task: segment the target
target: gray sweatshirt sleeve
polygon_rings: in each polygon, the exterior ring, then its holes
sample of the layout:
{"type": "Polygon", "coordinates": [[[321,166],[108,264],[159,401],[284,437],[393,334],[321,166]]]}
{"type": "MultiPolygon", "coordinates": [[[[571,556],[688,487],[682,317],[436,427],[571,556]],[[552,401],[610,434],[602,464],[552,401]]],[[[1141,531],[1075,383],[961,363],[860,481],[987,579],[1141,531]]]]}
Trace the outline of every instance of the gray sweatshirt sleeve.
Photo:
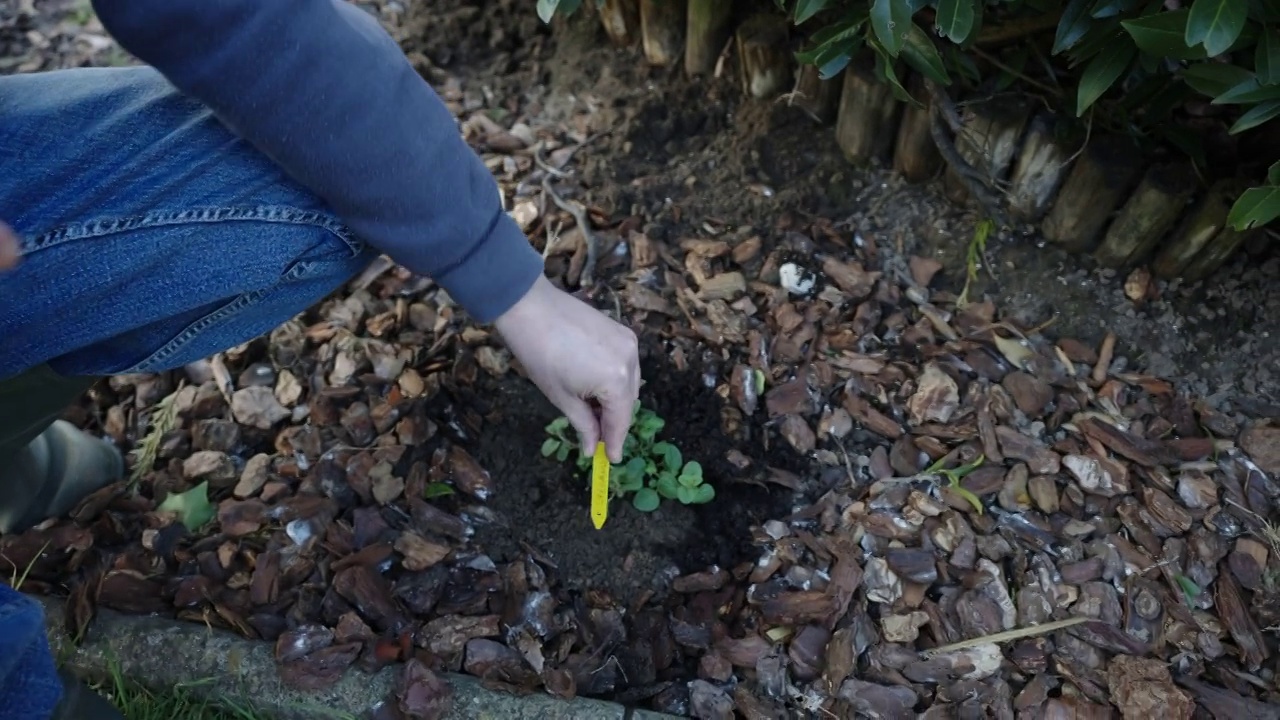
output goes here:
{"type": "Polygon", "coordinates": [[[543,270],[541,258],[502,207],[498,186],[479,157],[462,140],[455,120],[433,90],[412,68],[395,42],[368,14],[343,0],[93,0],[93,7],[106,28],[124,48],[160,72],[181,91],[207,105],[221,121],[324,200],[355,234],[409,269],[432,277],[479,322],[490,322],[522,297],[543,270]]]}

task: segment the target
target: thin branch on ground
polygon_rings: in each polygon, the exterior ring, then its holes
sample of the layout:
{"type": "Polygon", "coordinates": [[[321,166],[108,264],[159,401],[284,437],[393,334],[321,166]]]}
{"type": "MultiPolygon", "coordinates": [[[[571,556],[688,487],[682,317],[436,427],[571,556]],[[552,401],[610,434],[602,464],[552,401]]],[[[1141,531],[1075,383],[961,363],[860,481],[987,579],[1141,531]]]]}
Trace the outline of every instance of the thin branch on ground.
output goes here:
{"type": "Polygon", "coordinates": [[[923,651],[924,656],[930,657],[949,652],[989,644],[996,644],[1024,638],[1046,634],[1088,622],[1091,618],[1083,617],[1077,617],[1068,619],[1024,627],[974,638],[923,651]]]}
{"type": "Polygon", "coordinates": [[[544,192],[558,207],[567,212],[572,216],[581,230],[586,246],[587,254],[580,278],[579,285],[585,287],[594,284],[594,271],[598,258],[600,242],[591,229],[589,219],[585,210],[580,204],[568,202],[555,193],[550,184],[550,175],[546,175],[543,180],[542,185],[544,192]]]}

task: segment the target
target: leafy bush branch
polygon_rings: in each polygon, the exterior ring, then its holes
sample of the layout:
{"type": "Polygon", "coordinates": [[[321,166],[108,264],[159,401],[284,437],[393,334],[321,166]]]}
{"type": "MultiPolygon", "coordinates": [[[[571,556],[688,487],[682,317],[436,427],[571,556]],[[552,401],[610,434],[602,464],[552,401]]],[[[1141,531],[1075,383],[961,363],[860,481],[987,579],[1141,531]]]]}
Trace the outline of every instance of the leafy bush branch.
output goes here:
{"type": "MultiPolygon", "coordinates": [[[[920,104],[904,87],[903,74],[907,68],[920,73],[930,84],[935,104],[942,103],[941,120],[954,131],[957,125],[953,104],[942,88],[987,85],[1000,92],[1016,86],[1051,105],[1102,127],[1122,133],[1156,137],[1180,149],[1202,168],[1208,163],[1200,132],[1170,121],[1189,108],[1196,114],[1231,108],[1230,134],[1234,136],[1280,118],[1280,0],[773,0],[794,25],[813,29],[798,61],[816,66],[824,80],[835,76],[861,52],[873,55],[877,74],[901,101],[920,104]]],[[[1262,226],[1280,216],[1280,184],[1274,166],[1264,184],[1248,190],[1235,200],[1228,220],[1237,231],[1262,226]]],[[[543,21],[578,10],[583,0],[537,0],[537,10],[543,21]]]]}
{"type": "MultiPolygon", "coordinates": [[[[637,402],[633,410],[632,427],[624,443],[624,461],[610,468],[610,498],[631,496],[632,506],[643,512],[650,512],[658,508],[662,499],[675,500],[687,505],[709,503],[715,496],[714,487],[705,481],[701,465],[696,461],[685,461],[679,448],[671,442],[657,440],[658,433],[665,427],[665,420],[652,411],[644,408],[637,402]]],[[[570,424],[567,418],[559,417],[545,428],[548,436],[540,450],[544,457],[553,457],[560,462],[567,462],[577,443],[569,438],[570,424]]],[[[575,465],[589,476],[592,464],[592,455],[579,450],[575,465]]]]}
{"type": "MultiPolygon", "coordinates": [[[[810,36],[810,45],[797,59],[818,67],[822,78],[834,76],[866,47],[874,54],[878,74],[902,101],[916,103],[904,88],[899,75],[902,63],[942,88],[954,85],[953,74],[970,86],[983,83],[977,60],[997,67],[996,88],[1017,84],[1055,96],[1045,100],[1082,117],[1110,93],[1114,96],[1102,118],[1118,131],[1156,133],[1182,150],[1203,167],[1206,153],[1195,131],[1167,122],[1177,110],[1208,99],[1210,106],[1236,106],[1236,117],[1227,132],[1237,135],[1280,117],[1280,0],[1192,0],[1183,7],[1175,0],[1000,0],[992,3],[975,0],[774,0],[797,26],[823,14],[825,24],[810,36]],[[1053,28],[1054,36],[1046,54],[1033,35],[1053,28]],[[1001,60],[982,46],[1006,44],[1017,41],[1001,60]],[[921,23],[925,21],[943,42],[937,43],[921,23]]],[[[1238,230],[1261,226],[1280,216],[1280,193],[1273,168],[1266,185],[1248,190],[1234,204],[1229,221],[1238,230]]]]}

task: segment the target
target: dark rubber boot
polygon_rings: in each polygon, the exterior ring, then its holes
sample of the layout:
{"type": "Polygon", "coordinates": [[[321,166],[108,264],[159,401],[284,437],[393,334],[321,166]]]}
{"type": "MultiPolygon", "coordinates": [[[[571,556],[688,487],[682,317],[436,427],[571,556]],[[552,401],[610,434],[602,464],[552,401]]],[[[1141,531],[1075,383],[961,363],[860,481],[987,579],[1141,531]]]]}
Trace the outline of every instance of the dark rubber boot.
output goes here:
{"type": "Polygon", "coordinates": [[[64,693],[50,720],[125,720],[124,716],[105,698],[90,688],[67,670],[60,669],[59,674],[64,686],[64,693]]]}
{"type": "Polygon", "coordinates": [[[113,445],[83,432],[59,418],[64,409],[98,380],[92,377],[65,377],[42,365],[0,383],[0,534],[22,532],[50,517],[62,516],[89,494],[123,477],[123,457],[113,445]]]}

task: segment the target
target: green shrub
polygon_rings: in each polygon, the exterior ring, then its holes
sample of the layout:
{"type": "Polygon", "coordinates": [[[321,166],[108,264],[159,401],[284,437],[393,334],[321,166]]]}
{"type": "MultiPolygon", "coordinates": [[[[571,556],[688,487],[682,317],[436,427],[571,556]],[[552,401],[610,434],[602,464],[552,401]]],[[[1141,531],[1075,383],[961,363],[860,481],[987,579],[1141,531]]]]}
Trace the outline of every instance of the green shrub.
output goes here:
{"type": "MultiPolygon", "coordinates": [[[[1015,86],[1095,126],[1170,143],[1202,167],[1207,163],[1199,132],[1170,121],[1179,109],[1196,100],[1235,109],[1229,132],[1236,135],[1280,117],[1280,0],[1192,0],[1173,10],[1163,0],[773,0],[794,24],[812,32],[797,60],[817,67],[822,78],[833,78],[861,51],[873,53],[878,74],[902,101],[916,103],[902,83],[904,69],[911,68],[941,87],[990,85],[999,90],[1015,86]],[[1008,40],[998,57],[977,45],[984,35],[1008,40]],[[1053,30],[1052,43],[1038,41],[1053,30]],[[997,69],[984,77],[983,66],[997,69]]],[[[1262,226],[1280,216],[1280,164],[1272,166],[1264,183],[1243,193],[1234,203],[1228,221],[1238,230],[1262,226]]],[[[583,0],[537,0],[537,11],[543,20],[578,10],[583,0]]]]}

